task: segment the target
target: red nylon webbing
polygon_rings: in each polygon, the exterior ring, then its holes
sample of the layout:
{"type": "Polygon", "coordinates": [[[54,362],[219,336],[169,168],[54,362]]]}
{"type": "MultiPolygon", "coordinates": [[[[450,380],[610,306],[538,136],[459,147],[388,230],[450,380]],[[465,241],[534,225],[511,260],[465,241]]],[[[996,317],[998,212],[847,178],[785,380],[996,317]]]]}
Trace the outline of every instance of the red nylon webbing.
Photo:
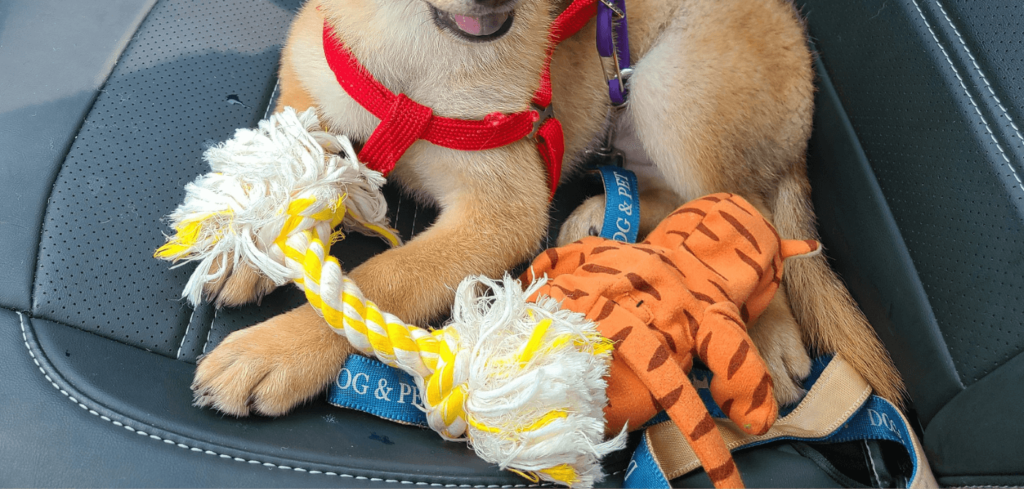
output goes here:
{"type": "MultiPolygon", "coordinates": [[[[537,110],[527,110],[508,115],[499,113],[488,114],[483,120],[462,120],[433,115],[432,110],[402,95],[394,94],[369,74],[338,38],[325,19],[323,33],[325,56],[341,87],[357,102],[381,121],[359,154],[359,159],[375,170],[388,174],[407,149],[418,139],[424,139],[434,144],[456,150],[481,150],[497,148],[519,140],[529,135],[540,116],[537,110]]],[[[596,0],[577,0],[553,22],[549,39],[551,43],[542,73],[539,87],[531,102],[540,107],[547,107],[551,103],[550,59],[556,45],[581,29],[596,13],[596,0]]],[[[564,151],[564,138],[561,125],[556,119],[551,118],[543,122],[536,135],[538,148],[546,166],[552,197],[559,181],[564,151]]]]}

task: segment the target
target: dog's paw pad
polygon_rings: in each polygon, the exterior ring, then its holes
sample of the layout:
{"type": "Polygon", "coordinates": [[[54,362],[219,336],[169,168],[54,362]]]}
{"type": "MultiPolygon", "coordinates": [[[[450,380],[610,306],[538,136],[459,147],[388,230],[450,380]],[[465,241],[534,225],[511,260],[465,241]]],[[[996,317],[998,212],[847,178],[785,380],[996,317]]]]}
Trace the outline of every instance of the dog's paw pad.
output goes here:
{"type": "Polygon", "coordinates": [[[564,246],[588,236],[599,236],[603,228],[605,200],[603,194],[588,199],[572,213],[562,226],[557,241],[557,246],[564,246]]]}
{"type": "MultiPolygon", "coordinates": [[[[233,307],[256,302],[276,288],[275,283],[245,263],[234,264],[230,256],[226,261],[228,268],[220,279],[205,284],[203,288],[204,298],[218,307],[233,307]]],[[[216,265],[211,271],[216,273],[216,265]]]]}
{"type": "Polygon", "coordinates": [[[323,391],[324,387],[336,376],[348,353],[347,343],[320,321],[309,324],[298,321],[295,315],[285,314],[258,325],[232,333],[216,348],[199,360],[192,385],[194,406],[212,408],[227,414],[242,416],[253,414],[279,416],[323,391]]]}

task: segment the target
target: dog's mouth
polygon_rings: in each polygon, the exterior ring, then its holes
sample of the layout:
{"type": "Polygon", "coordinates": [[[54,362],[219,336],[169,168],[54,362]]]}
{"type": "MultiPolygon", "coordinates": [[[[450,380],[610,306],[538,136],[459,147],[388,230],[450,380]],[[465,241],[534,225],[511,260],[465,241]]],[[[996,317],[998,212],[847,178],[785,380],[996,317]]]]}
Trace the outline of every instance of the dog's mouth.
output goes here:
{"type": "Polygon", "coordinates": [[[476,16],[455,14],[443,11],[431,6],[435,22],[438,26],[448,30],[464,39],[475,42],[486,42],[500,38],[510,30],[514,19],[514,11],[492,13],[476,16]]]}

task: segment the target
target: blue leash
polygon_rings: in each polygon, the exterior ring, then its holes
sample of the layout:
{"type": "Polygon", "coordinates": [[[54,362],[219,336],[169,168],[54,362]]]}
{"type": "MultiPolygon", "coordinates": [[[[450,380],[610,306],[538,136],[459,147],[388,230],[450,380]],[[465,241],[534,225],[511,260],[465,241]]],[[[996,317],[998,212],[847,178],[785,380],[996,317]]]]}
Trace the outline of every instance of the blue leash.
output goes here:
{"type": "Polygon", "coordinates": [[[636,243],[640,223],[639,193],[635,173],[620,167],[607,165],[598,168],[604,185],[606,202],[604,220],[600,236],[604,238],[629,243],[636,243]]]}

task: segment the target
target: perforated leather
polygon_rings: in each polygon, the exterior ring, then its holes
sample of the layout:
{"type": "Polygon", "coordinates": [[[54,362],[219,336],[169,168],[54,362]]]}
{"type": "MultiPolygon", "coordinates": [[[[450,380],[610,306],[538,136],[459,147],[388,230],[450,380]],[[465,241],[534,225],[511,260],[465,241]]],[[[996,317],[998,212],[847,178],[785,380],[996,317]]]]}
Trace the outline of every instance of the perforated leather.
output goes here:
{"type": "Polygon", "coordinates": [[[177,0],[164,0],[154,7],[115,67],[80,131],[53,186],[43,227],[34,290],[33,314],[171,357],[176,357],[192,312],[178,297],[189,270],[182,268],[172,270],[152,258],[153,250],[163,242],[164,226],[158,223],[183,200],[183,185],[208,170],[200,156],[205,147],[232,136],[235,128],[253,126],[262,116],[276,80],[275,71],[287,27],[300,2],[226,0],[206,3],[177,0]]]}
{"type": "MultiPolygon", "coordinates": [[[[1024,262],[1020,259],[1024,243],[1024,139],[1019,132],[1024,97],[1024,53],[1019,49],[1022,7],[1015,1],[881,0],[841,3],[808,0],[800,2],[828,76],[890,212],[926,299],[922,302],[914,280],[897,277],[887,284],[883,277],[900,269],[887,267],[886,258],[862,260],[848,283],[865,308],[903,373],[924,429],[924,446],[940,483],[958,485],[1023,483],[1024,463],[1020,457],[1024,424],[1015,413],[995,424],[993,411],[980,406],[1021,406],[1024,390],[1019,382],[1006,381],[1019,371],[1024,339],[1020,318],[1024,308],[1024,262]],[[928,305],[922,309],[893,302],[903,298],[928,305]]],[[[816,202],[830,202],[836,208],[818,210],[848,220],[843,211],[857,216],[863,208],[875,205],[874,197],[845,193],[844,198],[816,193],[825,189],[815,182],[816,202]]],[[[875,248],[880,234],[868,229],[861,235],[845,235],[845,247],[875,248]]],[[[812,167],[812,173],[833,173],[812,167]]]]}
{"type": "Polygon", "coordinates": [[[978,94],[981,99],[988,99],[997,105],[990,123],[1013,135],[1004,139],[1008,146],[1020,148],[1024,145],[1024,106],[1020,103],[1024,96],[1024,14],[1019,3],[1011,0],[989,1],[953,0],[935,4],[931,10],[935,26],[944,28],[952,52],[958,53],[965,74],[973,78],[976,85],[980,82],[978,94]]]}
{"type": "Polygon", "coordinates": [[[0,194],[3,198],[0,215],[0,306],[25,310],[29,309],[41,225],[50,189],[63,160],[100,88],[135,31],[156,0],[86,0],[71,2],[56,0],[37,0],[30,2],[4,2],[0,10],[0,85],[0,194]]]}
{"type": "MultiPolygon", "coordinates": [[[[822,57],[909,249],[962,382],[968,386],[1024,350],[1024,334],[1015,326],[1024,312],[1024,265],[1019,258],[1024,244],[1024,188],[1018,180],[1024,180],[1024,154],[1014,150],[1021,142],[1014,133],[1001,130],[1010,122],[988,90],[966,52],[943,13],[944,6],[934,0],[859,2],[840,8],[819,8],[818,2],[807,2],[808,24],[817,41],[822,57]]],[[[996,24],[971,24],[972,18],[958,19],[959,26],[995,43],[1011,29],[1004,17],[996,24]]],[[[1000,73],[1009,73],[1024,66],[1019,54],[1002,53],[999,57],[1000,73]]],[[[990,9],[1019,7],[1019,2],[984,2],[990,9]]],[[[980,46],[969,47],[976,59],[992,61],[980,46]]],[[[1006,83],[1019,91],[1020,79],[1006,83]]],[[[1011,92],[1003,95],[1012,106],[1011,92]]]]}

